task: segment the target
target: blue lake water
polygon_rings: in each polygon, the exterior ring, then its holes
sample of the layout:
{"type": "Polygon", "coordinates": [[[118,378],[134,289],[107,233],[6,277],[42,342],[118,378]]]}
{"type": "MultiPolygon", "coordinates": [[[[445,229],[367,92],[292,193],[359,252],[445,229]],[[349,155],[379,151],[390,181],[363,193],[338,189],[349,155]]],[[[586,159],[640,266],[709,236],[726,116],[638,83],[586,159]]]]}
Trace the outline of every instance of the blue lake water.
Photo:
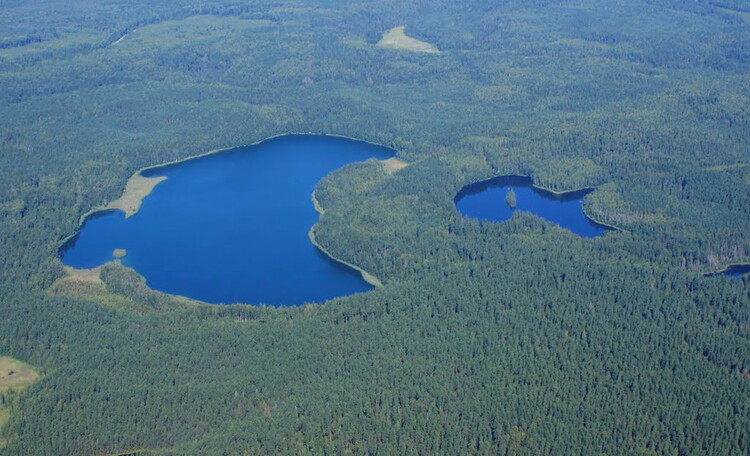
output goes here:
{"type": "Polygon", "coordinates": [[[532,187],[532,179],[519,176],[504,176],[469,185],[463,188],[455,198],[456,207],[462,215],[479,219],[497,222],[508,220],[516,210],[529,212],[539,217],[559,225],[580,236],[590,238],[600,236],[610,229],[589,219],[584,213],[582,207],[583,198],[593,190],[588,189],[558,194],[532,187]],[[511,188],[516,193],[516,208],[512,209],[506,202],[506,195],[511,188]]]}
{"type": "Polygon", "coordinates": [[[371,158],[384,159],[394,156],[391,149],[358,141],[329,136],[287,135],[247,147],[229,150],[172,165],[149,169],[142,174],[147,177],[167,176],[144,201],[139,213],[127,219],[120,210],[101,213],[87,219],[78,236],[62,248],[62,263],[77,268],[91,268],[112,260],[114,248],[127,249],[127,255],[121,262],[142,274],[151,288],[212,303],[261,303],[279,306],[316,302],[371,289],[358,272],[331,259],[310,243],[308,233],[318,216],[310,199],[315,185],[324,176],[346,164],[371,158]]]}
{"type": "Polygon", "coordinates": [[[735,278],[739,278],[746,274],[750,274],[750,264],[738,264],[734,265],[730,265],[724,270],[720,272],[704,274],[709,277],[718,276],[727,276],[735,278]]]}

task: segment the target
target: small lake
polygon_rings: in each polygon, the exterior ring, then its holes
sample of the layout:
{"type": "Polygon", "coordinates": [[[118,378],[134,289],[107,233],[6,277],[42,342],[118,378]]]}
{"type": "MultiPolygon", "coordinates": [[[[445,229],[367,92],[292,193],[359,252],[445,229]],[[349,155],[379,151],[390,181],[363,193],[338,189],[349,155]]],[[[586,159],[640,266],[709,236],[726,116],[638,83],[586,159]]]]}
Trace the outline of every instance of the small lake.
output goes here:
{"type": "Polygon", "coordinates": [[[738,278],[746,274],[750,274],[750,264],[738,264],[729,266],[724,270],[719,272],[704,274],[708,277],[721,276],[727,276],[731,277],[738,278]]]}
{"type": "Polygon", "coordinates": [[[311,200],[315,185],[321,178],[346,164],[373,158],[382,160],[393,156],[392,149],[363,142],[333,136],[289,135],[268,140],[253,146],[229,150],[175,164],[146,170],[142,174],[147,177],[167,176],[144,201],[138,213],[127,219],[121,211],[104,212],[88,218],[78,236],[62,247],[62,263],[77,268],[91,268],[113,260],[113,249],[125,249],[127,253],[121,261],[144,276],[150,288],[211,303],[230,303],[239,302],[280,306],[317,302],[372,289],[356,270],[332,260],[312,244],[307,234],[318,217],[311,200]]]}
{"type": "Polygon", "coordinates": [[[528,212],[561,226],[580,236],[590,238],[601,236],[611,228],[597,223],[588,218],[583,211],[582,204],[583,198],[594,189],[586,189],[558,194],[533,187],[533,183],[530,178],[519,176],[502,176],[466,186],[458,194],[455,199],[456,207],[461,214],[468,217],[497,222],[508,220],[516,210],[528,212]],[[508,193],[511,189],[515,197],[515,209],[508,202],[508,193]]]}

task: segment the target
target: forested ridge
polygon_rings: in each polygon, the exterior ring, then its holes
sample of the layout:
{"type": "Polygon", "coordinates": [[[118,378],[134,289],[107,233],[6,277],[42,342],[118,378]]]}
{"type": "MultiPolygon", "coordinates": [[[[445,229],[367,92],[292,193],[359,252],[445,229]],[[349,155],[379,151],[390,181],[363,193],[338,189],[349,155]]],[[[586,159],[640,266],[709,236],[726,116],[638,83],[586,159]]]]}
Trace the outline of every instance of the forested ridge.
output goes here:
{"type": "Polygon", "coordinates": [[[474,1],[176,1],[30,2],[15,0],[0,5],[0,354],[29,362],[42,378],[21,392],[0,393],[0,409],[11,413],[0,434],[0,455],[94,455],[141,451],[155,455],[331,454],[583,454],[734,455],[750,453],[750,279],[703,275],[750,259],[750,5],[740,0],[474,1]],[[376,160],[348,165],[321,180],[314,193],[324,212],[315,228],[316,240],[333,255],[373,273],[385,285],[368,293],[297,307],[201,304],[151,291],[134,271],[113,263],[102,268],[99,280],[66,280],[57,249],[79,226],[81,215],[118,197],[136,169],[290,132],[344,135],[391,146],[409,166],[390,174],[376,160]],[[461,218],[454,197],[467,184],[507,174],[530,176],[538,186],[558,191],[595,187],[583,204],[590,217],[619,228],[598,239],[584,239],[523,211],[501,224],[461,218]],[[437,46],[439,55],[377,48],[382,33],[401,24],[414,37],[437,46]]]}

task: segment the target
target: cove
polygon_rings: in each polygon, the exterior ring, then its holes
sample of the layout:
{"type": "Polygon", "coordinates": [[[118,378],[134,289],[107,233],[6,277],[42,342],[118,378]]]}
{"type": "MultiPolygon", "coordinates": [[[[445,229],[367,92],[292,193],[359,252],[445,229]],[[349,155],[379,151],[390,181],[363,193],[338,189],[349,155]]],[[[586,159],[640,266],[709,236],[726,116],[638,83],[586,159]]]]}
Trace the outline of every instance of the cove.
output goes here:
{"type": "Polygon", "coordinates": [[[539,217],[559,225],[582,237],[592,238],[600,236],[612,228],[599,224],[588,218],[582,210],[582,200],[589,193],[594,189],[585,189],[562,193],[555,193],[534,187],[531,178],[520,176],[502,176],[496,178],[468,185],[461,189],[454,200],[458,210],[462,215],[483,220],[498,222],[509,220],[514,210],[527,211],[539,217]],[[511,208],[505,200],[510,189],[515,193],[515,208],[511,208]]]}
{"type": "Polygon", "coordinates": [[[256,145],[223,151],[174,164],[147,169],[140,174],[146,177],[167,176],[144,201],[140,209],[132,218],[117,210],[97,213],[87,219],[77,235],[61,248],[63,264],[77,268],[91,268],[113,260],[113,252],[122,257],[121,262],[142,274],[151,288],[211,303],[247,303],[286,306],[326,300],[372,289],[359,272],[330,258],[311,243],[308,233],[318,216],[311,199],[316,183],[324,176],[346,164],[373,158],[382,160],[393,156],[393,149],[335,136],[288,135],[267,140],[256,145]]]}

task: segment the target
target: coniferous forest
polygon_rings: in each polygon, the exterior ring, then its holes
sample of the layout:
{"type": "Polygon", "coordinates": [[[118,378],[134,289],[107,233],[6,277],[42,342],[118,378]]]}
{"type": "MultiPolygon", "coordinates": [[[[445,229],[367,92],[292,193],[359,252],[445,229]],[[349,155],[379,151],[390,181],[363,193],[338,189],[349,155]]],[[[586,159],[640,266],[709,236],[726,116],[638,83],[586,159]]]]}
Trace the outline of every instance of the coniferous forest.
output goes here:
{"type": "Polygon", "coordinates": [[[134,0],[5,0],[0,6],[0,355],[33,367],[39,378],[23,388],[4,387],[0,369],[0,455],[388,455],[740,455],[750,453],[750,276],[705,276],[734,264],[750,263],[750,3],[744,0],[364,0],[200,0],[145,2],[134,0]],[[373,291],[294,308],[241,304],[209,305],[152,291],[138,273],[115,262],[88,276],[65,270],[58,255],[62,242],[77,231],[84,215],[120,196],[130,175],[142,168],[219,149],[240,146],[285,133],[337,134],[388,145],[408,166],[393,173],[374,160],[344,166],[320,181],[314,194],[323,211],[315,230],[316,241],[332,255],[368,271],[384,284],[373,291]],[[521,210],[502,224],[461,217],[453,200],[465,185],[503,175],[529,176],[539,186],[557,191],[592,188],[583,205],[589,217],[617,228],[596,239],[583,238],[521,210]],[[440,52],[421,52],[377,46],[384,33],[398,26],[440,52]]]}

